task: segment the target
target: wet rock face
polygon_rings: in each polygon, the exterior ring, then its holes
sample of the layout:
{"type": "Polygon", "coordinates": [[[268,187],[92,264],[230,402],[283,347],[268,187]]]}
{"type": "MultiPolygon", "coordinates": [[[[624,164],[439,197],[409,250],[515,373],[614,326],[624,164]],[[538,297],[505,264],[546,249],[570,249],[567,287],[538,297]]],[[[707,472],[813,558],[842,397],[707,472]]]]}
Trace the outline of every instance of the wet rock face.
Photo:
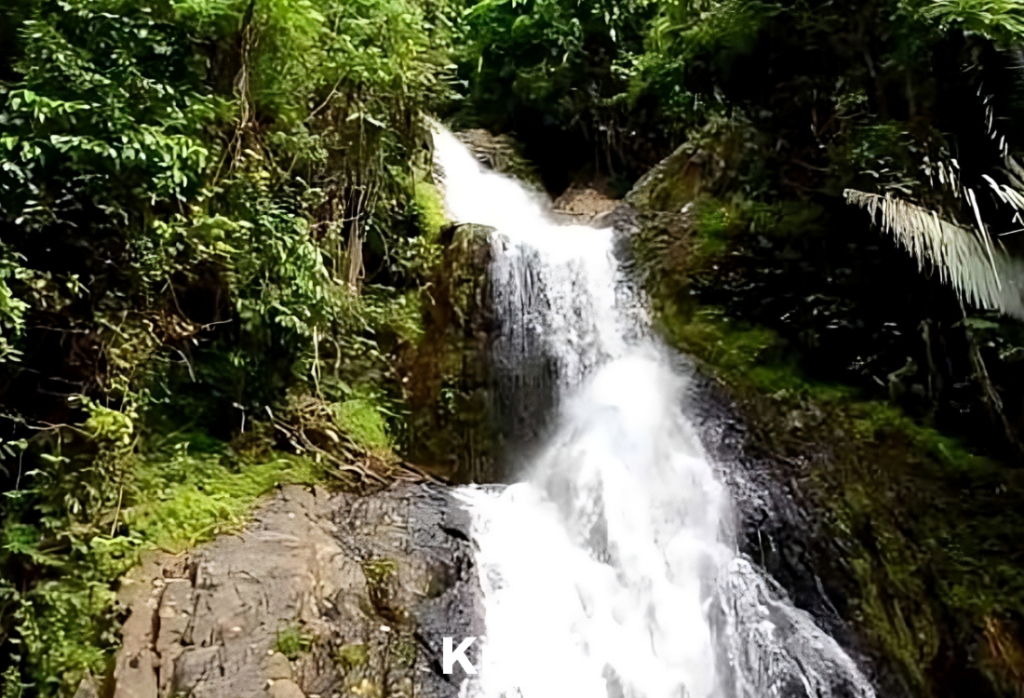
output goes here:
{"type": "Polygon", "coordinates": [[[681,370],[695,376],[687,410],[695,416],[701,439],[713,460],[719,465],[719,475],[728,487],[734,506],[735,535],[740,552],[768,573],[795,606],[810,613],[817,625],[844,649],[874,685],[879,696],[906,698],[913,695],[898,666],[865,636],[864,628],[851,622],[851,603],[860,592],[849,561],[849,547],[831,534],[827,511],[813,498],[811,480],[814,468],[826,467],[831,455],[824,444],[811,444],[807,452],[785,455],[772,449],[757,428],[732,400],[727,391],[713,381],[700,377],[688,360],[680,360],[681,370]]]}
{"type": "MultiPolygon", "coordinates": [[[[457,696],[464,675],[458,666],[450,677],[441,672],[442,637],[462,638],[481,634],[478,586],[471,556],[467,516],[445,490],[407,482],[369,496],[311,491],[295,486],[287,487],[271,500],[242,534],[222,536],[210,544],[181,556],[158,555],[148,560],[125,581],[120,597],[130,613],[123,627],[124,647],[116,662],[115,698],[161,698],[165,696],[302,698],[316,696],[422,696],[430,698],[457,696]]],[[[466,655],[475,662],[474,645],[466,655]]]]}

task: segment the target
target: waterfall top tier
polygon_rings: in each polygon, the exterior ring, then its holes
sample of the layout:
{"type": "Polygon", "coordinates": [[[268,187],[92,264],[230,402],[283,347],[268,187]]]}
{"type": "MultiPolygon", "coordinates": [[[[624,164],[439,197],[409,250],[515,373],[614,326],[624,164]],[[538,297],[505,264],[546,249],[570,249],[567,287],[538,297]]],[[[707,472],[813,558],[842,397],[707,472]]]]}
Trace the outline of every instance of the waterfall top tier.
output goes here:
{"type": "Polygon", "coordinates": [[[485,169],[450,131],[439,130],[435,136],[435,161],[439,166],[448,214],[455,222],[487,225],[495,229],[495,262],[491,270],[494,281],[495,304],[502,328],[494,344],[497,361],[529,383],[550,381],[558,386],[550,399],[557,403],[562,393],[579,387],[586,375],[600,364],[627,353],[640,325],[636,318],[644,313],[637,297],[624,285],[613,252],[614,230],[561,223],[552,214],[549,200],[539,192],[530,191],[514,179],[485,169]]]}
{"type": "Polygon", "coordinates": [[[554,220],[549,199],[542,193],[529,190],[512,178],[486,169],[452,133],[446,130],[439,130],[434,135],[435,160],[441,167],[446,206],[452,218],[459,223],[474,223],[497,228],[512,245],[524,243],[542,251],[552,259],[562,262],[592,255],[598,257],[607,250],[600,241],[594,244],[595,238],[610,237],[611,232],[580,225],[563,225],[554,220]]]}

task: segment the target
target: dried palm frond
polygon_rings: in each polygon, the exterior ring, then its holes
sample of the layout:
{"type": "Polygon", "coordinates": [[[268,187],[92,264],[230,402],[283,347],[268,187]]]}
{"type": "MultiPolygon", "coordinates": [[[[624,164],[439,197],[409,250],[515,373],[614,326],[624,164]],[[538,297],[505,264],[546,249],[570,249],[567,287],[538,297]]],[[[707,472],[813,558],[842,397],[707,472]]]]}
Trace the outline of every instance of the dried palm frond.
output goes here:
{"type": "Polygon", "coordinates": [[[986,234],[942,219],[935,212],[891,196],[881,196],[847,188],[844,194],[847,202],[865,209],[883,230],[893,235],[898,243],[914,257],[922,271],[927,261],[937,270],[942,281],[952,286],[963,301],[982,308],[995,309],[1019,319],[1024,319],[1024,263],[1011,257],[1001,248],[993,248],[986,234]]]}
{"type": "Polygon", "coordinates": [[[1012,156],[1008,156],[1005,160],[1007,167],[1007,175],[1015,187],[1019,190],[1024,191],[1024,169],[1012,156]]]}
{"type": "Polygon", "coordinates": [[[934,162],[926,155],[922,162],[921,169],[928,178],[932,187],[936,186],[936,181],[958,199],[961,195],[959,164],[954,157],[945,162],[939,158],[934,162]]]}
{"type": "MultiPolygon", "coordinates": [[[[1013,215],[1012,220],[1019,225],[1024,225],[1024,169],[1013,157],[1008,155],[1004,159],[1006,166],[1004,173],[1010,184],[1000,184],[988,175],[981,175],[993,191],[999,200],[1013,209],[1013,215]]],[[[1021,232],[1020,230],[1010,232],[1021,232]]],[[[1011,233],[1002,233],[1002,235],[1011,233]]]]}

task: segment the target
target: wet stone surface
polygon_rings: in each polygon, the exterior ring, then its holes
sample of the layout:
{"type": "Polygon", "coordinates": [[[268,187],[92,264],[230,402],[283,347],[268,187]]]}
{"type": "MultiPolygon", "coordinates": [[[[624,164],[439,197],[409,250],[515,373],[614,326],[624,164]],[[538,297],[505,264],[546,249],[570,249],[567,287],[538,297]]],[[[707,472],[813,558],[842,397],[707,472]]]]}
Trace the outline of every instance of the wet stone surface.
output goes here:
{"type": "MultiPolygon", "coordinates": [[[[155,698],[167,696],[218,698],[261,696],[276,698],[419,696],[435,697],[456,696],[464,676],[457,665],[451,677],[441,674],[442,637],[480,636],[479,590],[470,549],[467,515],[443,488],[405,482],[368,497],[286,486],[260,510],[252,524],[239,534],[221,536],[209,544],[179,556],[155,554],[125,580],[119,597],[129,613],[123,627],[124,647],[116,662],[115,698],[155,698]]],[[[475,663],[475,646],[466,654],[475,663]]]]}
{"type": "MultiPolygon", "coordinates": [[[[831,456],[824,444],[809,444],[807,453],[784,455],[769,448],[763,435],[752,428],[721,386],[699,374],[689,359],[679,358],[679,370],[694,376],[686,408],[693,418],[705,448],[717,465],[722,482],[728,487],[733,502],[735,535],[740,553],[771,576],[779,594],[788,597],[794,606],[808,612],[818,627],[837,642],[866,675],[881,697],[902,698],[911,694],[889,660],[867,641],[861,629],[851,623],[848,602],[858,592],[843,543],[828,533],[827,512],[812,496],[810,481],[812,466],[826,464],[831,456]]],[[[797,690],[792,695],[805,695],[797,690]]]]}

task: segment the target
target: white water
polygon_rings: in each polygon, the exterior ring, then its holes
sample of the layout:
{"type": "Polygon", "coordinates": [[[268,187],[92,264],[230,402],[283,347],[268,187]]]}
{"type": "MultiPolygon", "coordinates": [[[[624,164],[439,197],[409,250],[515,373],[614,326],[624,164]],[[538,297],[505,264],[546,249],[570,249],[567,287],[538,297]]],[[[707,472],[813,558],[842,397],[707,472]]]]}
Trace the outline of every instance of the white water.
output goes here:
{"type": "Polygon", "coordinates": [[[750,562],[737,554],[730,529],[729,500],[683,411],[687,379],[672,369],[668,353],[648,333],[642,299],[625,284],[613,255],[614,231],[558,223],[547,213],[546,203],[511,179],[484,170],[449,132],[435,135],[435,159],[443,172],[446,205],[453,220],[495,227],[495,297],[503,327],[496,359],[511,371],[521,367],[525,390],[553,390],[554,412],[542,450],[521,467],[521,482],[502,488],[464,488],[460,493],[473,517],[472,532],[484,598],[486,634],[477,678],[464,684],[466,694],[491,698],[753,698],[784,696],[874,698],[874,693],[851,659],[750,562]]]}

